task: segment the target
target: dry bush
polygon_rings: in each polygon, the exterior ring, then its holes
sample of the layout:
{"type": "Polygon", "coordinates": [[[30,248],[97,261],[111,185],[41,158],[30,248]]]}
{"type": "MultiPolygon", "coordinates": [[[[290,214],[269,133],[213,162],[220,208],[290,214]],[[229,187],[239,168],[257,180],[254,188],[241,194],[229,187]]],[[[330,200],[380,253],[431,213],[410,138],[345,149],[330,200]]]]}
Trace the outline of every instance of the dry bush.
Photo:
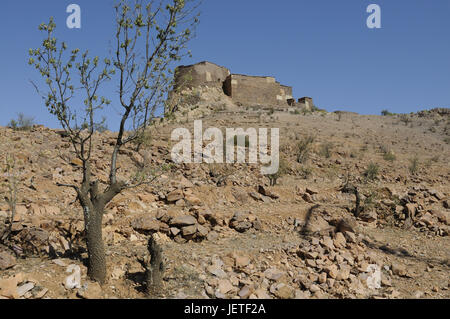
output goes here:
{"type": "Polygon", "coordinates": [[[297,145],[297,162],[303,164],[307,161],[312,148],[312,144],[313,144],[315,140],[315,136],[309,135],[300,140],[297,145]]]}

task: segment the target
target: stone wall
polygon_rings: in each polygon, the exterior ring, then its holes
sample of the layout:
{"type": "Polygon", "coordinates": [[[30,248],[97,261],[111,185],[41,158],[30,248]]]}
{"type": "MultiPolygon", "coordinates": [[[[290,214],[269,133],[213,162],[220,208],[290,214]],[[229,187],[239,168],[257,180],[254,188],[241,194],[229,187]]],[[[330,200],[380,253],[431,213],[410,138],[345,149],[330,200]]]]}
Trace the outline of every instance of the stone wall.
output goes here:
{"type": "Polygon", "coordinates": [[[175,73],[175,89],[182,87],[186,87],[190,88],[202,86],[208,85],[206,86],[218,87],[222,88],[223,83],[230,74],[230,72],[227,68],[219,66],[215,64],[210,62],[205,61],[194,65],[184,66],[180,66],[176,68],[175,73]]]}
{"type": "Polygon", "coordinates": [[[231,74],[228,69],[210,62],[205,61],[197,64],[186,66],[180,66],[175,71],[175,89],[186,88],[195,88],[207,86],[221,89],[225,95],[231,97],[233,102],[244,105],[281,106],[288,106],[288,100],[292,99],[292,88],[288,86],[282,85],[272,77],[242,75],[240,74],[231,74]]]}
{"type": "Polygon", "coordinates": [[[233,99],[234,102],[246,105],[287,105],[287,100],[292,98],[292,89],[293,88],[281,85],[272,77],[264,77],[235,74],[231,74],[226,80],[224,84],[224,92],[233,99]]]}
{"type": "Polygon", "coordinates": [[[298,100],[298,106],[302,109],[308,110],[312,110],[312,109],[314,105],[313,99],[310,97],[303,97],[299,99],[298,100]]]}

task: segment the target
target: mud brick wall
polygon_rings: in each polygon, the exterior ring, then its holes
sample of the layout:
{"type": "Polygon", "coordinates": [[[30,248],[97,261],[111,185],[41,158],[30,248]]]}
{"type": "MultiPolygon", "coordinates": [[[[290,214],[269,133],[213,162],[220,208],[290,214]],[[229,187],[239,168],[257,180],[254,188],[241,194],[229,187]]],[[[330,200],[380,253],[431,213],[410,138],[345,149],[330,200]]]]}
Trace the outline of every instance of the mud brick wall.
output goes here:
{"type": "Polygon", "coordinates": [[[299,99],[298,98],[298,103],[300,108],[308,110],[311,110],[314,105],[313,99],[309,97],[303,97],[299,99]]]}
{"type": "Polygon", "coordinates": [[[218,87],[222,88],[223,83],[230,74],[230,71],[226,68],[215,64],[210,62],[205,61],[194,65],[184,66],[180,66],[176,68],[175,73],[175,89],[182,87],[192,88],[206,85],[213,87],[218,87]]]}
{"type": "Polygon", "coordinates": [[[232,97],[233,101],[239,103],[246,105],[258,104],[263,105],[287,105],[287,99],[292,98],[292,88],[280,85],[273,77],[263,77],[243,75],[236,74],[232,74],[226,78],[224,85],[224,93],[232,97]]]}
{"type": "Polygon", "coordinates": [[[286,106],[288,105],[288,100],[292,98],[292,87],[286,86],[279,83],[272,77],[243,75],[239,74],[231,74],[228,69],[210,62],[205,61],[197,64],[186,66],[181,66],[175,69],[175,89],[184,88],[193,88],[203,86],[216,87],[222,89],[225,94],[232,98],[233,102],[243,104],[241,105],[286,106]]]}

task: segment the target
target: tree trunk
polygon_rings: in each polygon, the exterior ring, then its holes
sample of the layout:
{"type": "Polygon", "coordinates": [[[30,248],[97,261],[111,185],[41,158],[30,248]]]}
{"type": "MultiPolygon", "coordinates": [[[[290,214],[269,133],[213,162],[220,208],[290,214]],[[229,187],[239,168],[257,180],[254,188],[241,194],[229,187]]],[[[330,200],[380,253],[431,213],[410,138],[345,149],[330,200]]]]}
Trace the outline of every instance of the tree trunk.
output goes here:
{"type": "Polygon", "coordinates": [[[150,264],[147,268],[146,278],[147,288],[147,294],[155,296],[160,294],[162,287],[163,273],[164,269],[163,256],[162,248],[154,233],[149,239],[148,248],[150,255],[150,264]]]}
{"type": "Polygon", "coordinates": [[[92,208],[84,207],[85,217],[85,225],[87,242],[87,246],[89,258],[88,271],[88,276],[92,279],[99,282],[100,284],[104,284],[106,280],[106,263],[104,246],[102,236],[102,224],[103,208],[93,206],[92,208]]]}
{"type": "Polygon", "coordinates": [[[361,213],[360,198],[359,190],[358,190],[356,186],[354,189],[354,193],[356,198],[355,209],[355,217],[359,217],[360,213],[361,213]]]}

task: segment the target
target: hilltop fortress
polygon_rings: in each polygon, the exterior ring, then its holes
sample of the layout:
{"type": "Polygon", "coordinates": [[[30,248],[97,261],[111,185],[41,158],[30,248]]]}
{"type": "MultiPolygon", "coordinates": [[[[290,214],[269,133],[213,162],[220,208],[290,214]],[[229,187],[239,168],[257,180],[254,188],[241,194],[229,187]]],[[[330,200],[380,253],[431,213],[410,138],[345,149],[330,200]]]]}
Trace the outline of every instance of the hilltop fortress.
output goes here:
{"type": "Polygon", "coordinates": [[[257,106],[268,107],[306,109],[310,110],[313,106],[313,102],[312,98],[306,97],[301,98],[296,102],[293,97],[292,88],[281,84],[273,77],[267,76],[254,76],[238,74],[233,74],[226,68],[207,61],[205,61],[192,65],[177,67],[175,71],[175,82],[174,91],[180,91],[186,89],[212,88],[230,98],[232,102],[238,106],[257,106]]]}

